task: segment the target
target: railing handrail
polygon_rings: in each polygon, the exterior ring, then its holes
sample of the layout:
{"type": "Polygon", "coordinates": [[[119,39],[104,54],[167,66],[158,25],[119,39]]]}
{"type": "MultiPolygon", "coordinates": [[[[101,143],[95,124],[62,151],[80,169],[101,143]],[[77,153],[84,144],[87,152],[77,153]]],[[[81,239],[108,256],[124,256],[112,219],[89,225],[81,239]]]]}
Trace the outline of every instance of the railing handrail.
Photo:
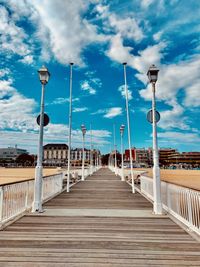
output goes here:
{"type": "MultiPolygon", "coordinates": [[[[165,181],[161,181],[161,190],[162,204],[165,211],[166,211],[179,221],[186,225],[190,229],[200,235],[200,191],[174,184],[165,181]]],[[[153,179],[145,176],[141,176],[141,187],[140,192],[151,200],[153,201],[153,179]]]]}

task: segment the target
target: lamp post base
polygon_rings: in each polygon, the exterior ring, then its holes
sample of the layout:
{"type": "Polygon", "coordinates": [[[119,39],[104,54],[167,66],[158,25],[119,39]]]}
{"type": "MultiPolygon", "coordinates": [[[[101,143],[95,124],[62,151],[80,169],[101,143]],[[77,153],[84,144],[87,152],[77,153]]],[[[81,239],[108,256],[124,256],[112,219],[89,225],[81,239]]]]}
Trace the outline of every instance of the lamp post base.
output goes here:
{"type": "Polygon", "coordinates": [[[35,182],[34,195],[34,199],[33,203],[32,212],[43,212],[42,205],[42,186],[43,170],[43,166],[36,166],[35,171],[35,182]]]}
{"type": "Polygon", "coordinates": [[[36,202],[33,202],[32,212],[34,212],[43,213],[44,211],[43,207],[42,209],[42,204],[40,202],[34,201],[36,202]]]}
{"type": "Polygon", "coordinates": [[[153,211],[155,215],[162,215],[163,214],[162,207],[162,203],[154,203],[153,207],[153,211]]]}

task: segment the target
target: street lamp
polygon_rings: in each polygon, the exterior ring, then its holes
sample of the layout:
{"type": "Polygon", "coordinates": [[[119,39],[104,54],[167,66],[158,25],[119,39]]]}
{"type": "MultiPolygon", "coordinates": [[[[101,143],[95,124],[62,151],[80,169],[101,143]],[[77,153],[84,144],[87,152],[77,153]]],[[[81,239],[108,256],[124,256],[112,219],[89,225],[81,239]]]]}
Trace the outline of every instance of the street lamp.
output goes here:
{"type": "Polygon", "coordinates": [[[157,214],[162,214],[162,210],[161,193],[160,171],[159,164],[158,144],[157,139],[157,134],[156,115],[156,110],[155,91],[155,86],[158,76],[159,69],[157,69],[155,65],[151,65],[147,73],[149,80],[152,85],[152,115],[153,139],[153,183],[154,203],[154,213],[157,214]]]}
{"type": "Polygon", "coordinates": [[[126,125],[121,125],[120,129],[121,141],[121,171],[122,169],[121,176],[121,180],[124,181],[124,165],[123,150],[123,137],[125,126],[126,125]]]}
{"type": "Polygon", "coordinates": [[[114,123],[113,128],[114,142],[114,151],[115,155],[114,162],[115,175],[117,175],[117,151],[116,140],[115,125],[114,123]]]}
{"type": "Polygon", "coordinates": [[[37,160],[37,164],[35,170],[35,178],[34,191],[33,212],[37,211],[38,212],[42,212],[42,189],[43,169],[42,163],[43,159],[43,137],[44,117],[44,96],[45,86],[48,82],[50,77],[50,74],[48,70],[44,65],[42,68],[38,70],[39,76],[40,81],[42,85],[41,103],[40,110],[40,119],[39,136],[38,151],[37,160]]]}
{"type": "Polygon", "coordinates": [[[132,153],[131,144],[130,127],[130,121],[129,112],[128,95],[127,83],[126,74],[126,67],[127,63],[125,63],[127,62],[123,63],[124,67],[124,79],[125,85],[124,83],[125,89],[126,105],[127,120],[128,136],[129,149],[130,159],[131,172],[132,188],[132,193],[135,193],[134,179],[133,170],[133,166],[132,153]]]}
{"type": "Polygon", "coordinates": [[[71,127],[72,121],[72,72],[74,63],[70,63],[70,89],[69,106],[69,129],[68,146],[68,166],[67,183],[67,192],[69,192],[70,179],[70,175],[71,159],[71,131],[72,125],[71,127]]]}
{"type": "Polygon", "coordinates": [[[82,133],[83,141],[82,156],[82,179],[80,180],[84,181],[84,172],[85,158],[85,139],[86,129],[85,125],[81,125],[81,129],[82,133]]]}

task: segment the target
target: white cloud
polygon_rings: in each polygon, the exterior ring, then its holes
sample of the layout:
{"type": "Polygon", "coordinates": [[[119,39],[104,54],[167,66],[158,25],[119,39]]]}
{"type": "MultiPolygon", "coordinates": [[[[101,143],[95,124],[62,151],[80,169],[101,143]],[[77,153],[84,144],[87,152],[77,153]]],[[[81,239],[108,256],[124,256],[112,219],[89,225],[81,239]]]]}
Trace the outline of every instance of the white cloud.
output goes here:
{"type": "MultiPolygon", "coordinates": [[[[161,65],[157,84],[156,97],[160,100],[167,101],[176,100],[176,95],[180,90],[184,90],[186,95],[185,94],[184,104],[188,106],[197,106],[200,104],[199,99],[197,99],[199,92],[200,81],[199,76],[200,56],[196,56],[193,58],[188,60],[182,61],[176,64],[166,65],[161,65]]],[[[144,99],[149,100],[151,99],[151,87],[149,84],[147,88],[140,91],[140,94],[144,99]]]]}
{"type": "Polygon", "coordinates": [[[19,60],[21,62],[25,64],[31,65],[32,63],[33,65],[33,60],[34,62],[33,57],[32,55],[26,55],[23,59],[19,60]]]}
{"type": "MultiPolygon", "coordinates": [[[[10,78],[10,80],[0,80],[0,130],[1,134],[0,145],[2,147],[13,146],[16,144],[21,147],[28,149],[31,153],[36,153],[38,142],[38,134],[39,128],[36,122],[36,116],[35,110],[37,105],[34,99],[27,98],[18,92],[13,86],[13,82],[10,78]]],[[[68,125],[53,123],[50,122],[48,126],[44,128],[44,143],[56,142],[67,143],[68,141],[68,125]]],[[[95,146],[103,146],[108,143],[106,138],[110,136],[110,132],[103,130],[93,130],[93,142],[95,146]]],[[[79,129],[77,130],[72,130],[72,142],[73,146],[80,146],[82,141],[81,137],[81,133],[79,129]]],[[[85,108],[75,108],[75,112],[80,112],[87,109],[85,108]]],[[[89,134],[86,139],[87,142],[90,143],[90,139],[89,134]]]]}
{"type": "Polygon", "coordinates": [[[171,103],[172,107],[172,109],[167,110],[160,112],[161,116],[161,119],[158,125],[159,125],[160,128],[166,129],[170,129],[175,128],[183,130],[189,130],[190,127],[187,124],[187,118],[183,116],[184,112],[184,108],[180,105],[177,103],[173,101],[173,103],[171,103]]]}
{"type": "MultiPolygon", "coordinates": [[[[38,131],[30,132],[13,131],[9,131],[3,130],[5,131],[0,131],[1,136],[0,143],[0,147],[5,147],[18,145],[18,147],[27,149],[30,153],[37,153],[38,139],[38,131]]],[[[44,144],[51,143],[68,143],[68,129],[67,125],[59,124],[50,124],[45,128],[44,135],[44,144]]],[[[98,148],[110,144],[106,139],[111,137],[111,132],[104,130],[92,130],[93,139],[92,138],[94,146],[98,148]]],[[[72,147],[82,147],[82,132],[78,129],[72,131],[72,147]]],[[[90,133],[89,130],[86,134],[86,146],[90,147],[90,133]]]]}
{"type": "Polygon", "coordinates": [[[117,33],[122,37],[130,39],[137,41],[137,42],[142,40],[144,36],[144,35],[135,18],[128,17],[124,18],[120,18],[120,17],[113,13],[114,14],[109,14],[108,18],[109,20],[110,27],[114,28],[117,33]]]}
{"type": "MultiPolygon", "coordinates": [[[[60,105],[64,104],[69,103],[69,98],[66,98],[60,97],[55,99],[50,103],[45,104],[47,105],[60,105]]],[[[72,102],[77,102],[81,99],[77,98],[74,98],[73,97],[72,102]]]]}
{"type": "Polygon", "coordinates": [[[163,33],[163,31],[160,31],[158,32],[153,35],[153,39],[156,41],[160,41],[163,33]]]}
{"type": "Polygon", "coordinates": [[[105,36],[97,33],[97,27],[89,22],[83,15],[87,11],[91,1],[83,1],[79,0],[73,1],[67,1],[58,0],[56,1],[38,0],[31,2],[38,12],[43,26],[47,28],[49,32],[49,41],[50,47],[56,59],[62,64],[66,64],[72,61],[79,65],[84,65],[81,56],[82,50],[91,43],[96,42],[103,42],[106,40],[105,36]]]}
{"type": "Polygon", "coordinates": [[[31,45],[29,43],[29,39],[23,28],[18,26],[13,18],[9,13],[7,9],[3,6],[1,6],[0,9],[0,49],[1,53],[8,53],[15,54],[21,57],[21,61],[26,64],[26,63],[30,64],[30,60],[32,51],[31,45]]]}
{"type": "MultiPolygon", "coordinates": [[[[121,94],[123,98],[126,98],[125,90],[125,86],[123,85],[121,85],[118,89],[118,90],[121,94]]],[[[132,95],[132,91],[130,89],[126,90],[128,91],[128,100],[132,100],[133,99],[132,95]]]]}
{"type": "Polygon", "coordinates": [[[78,112],[83,112],[89,109],[86,107],[78,107],[80,108],[77,107],[73,109],[73,112],[77,113],[78,112]]]}
{"type": "Polygon", "coordinates": [[[162,52],[161,52],[166,46],[167,45],[163,42],[159,42],[161,43],[155,45],[146,47],[143,51],[138,51],[138,55],[134,55],[132,51],[134,49],[133,48],[126,46],[123,45],[123,41],[122,37],[118,34],[111,38],[111,41],[109,49],[107,52],[107,56],[111,58],[111,59],[120,63],[127,62],[129,66],[130,66],[138,71],[140,73],[136,76],[145,83],[147,80],[146,73],[150,65],[154,64],[159,65],[160,61],[163,56],[162,52]]]}
{"type": "Polygon", "coordinates": [[[2,77],[6,76],[10,75],[10,72],[11,74],[10,70],[7,68],[3,68],[5,69],[0,69],[0,78],[4,78],[2,77]]]}
{"type": "Polygon", "coordinates": [[[194,83],[189,86],[185,89],[185,94],[184,105],[187,107],[199,107],[200,105],[200,78],[199,80],[196,76],[195,79],[194,83]]]}
{"type": "Polygon", "coordinates": [[[91,115],[103,114],[106,113],[107,109],[100,109],[96,111],[91,113],[91,115]]]}
{"type": "Polygon", "coordinates": [[[130,53],[132,49],[131,47],[123,46],[123,40],[120,34],[115,34],[111,39],[109,50],[106,53],[108,57],[115,61],[120,62],[118,63],[128,62],[130,58],[132,58],[132,56],[130,54],[130,53]]]}
{"type": "Polygon", "coordinates": [[[114,117],[118,116],[122,114],[122,108],[120,107],[114,107],[112,108],[111,108],[107,110],[105,115],[104,116],[105,118],[109,118],[110,119],[114,117]]]}
{"type": "Polygon", "coordinates": [[[156,0],[142,0],[141,3],[141,7],[146,9],[147,8],[156,0]]]}
{"type": "Polygon", "coordinates": [[[87,71],[85,74],[85,75],[87,79],[83,81],[80,82],[80,84],[81,90],[86,92],[90,94],[90,95],[94,95],[96,94],[98,89],[102,87],[102,83],[100,79],[96,77],[94,77],[95,73],[94,71],[87,71]]]}
{"type": "Polygon", "coordinates": [[[12,85],[12,80],[1,80],[0,83],[0,128],[3,129],[8,129],[25,131],[28,129],[34,129],[35,127],[35,118],[33,114],[33,112],[36,106],[36,102],[32,99],[27,98],[25,97],[16,90],[12,85]]]}
{"type": "Polygon", "coordinates": [[[182,143],[186,144],[189,143],[193,143],[200,142],[200,136],[196,133],[185,133],[181,132],[169,131],[170,132],[158,133],[158,137],[165,140],[165,141],[169,141],[183,144],[182,143]]]}
{"type": "Polygon", "coordinates": [[[95,95],[96,93],[96,89],[95,89],[92,87],[91,86],[88,81],[84,80],[86,81],[82,81],[81,84],[81,90],[88,92],[90,95],[95,95]]]}

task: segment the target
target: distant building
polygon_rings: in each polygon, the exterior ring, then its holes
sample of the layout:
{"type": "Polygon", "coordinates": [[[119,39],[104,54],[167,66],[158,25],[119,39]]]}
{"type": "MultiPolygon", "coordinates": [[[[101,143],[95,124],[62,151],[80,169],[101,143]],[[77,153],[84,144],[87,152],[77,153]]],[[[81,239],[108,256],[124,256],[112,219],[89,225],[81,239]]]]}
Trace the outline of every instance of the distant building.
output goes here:
{"type": "Polygon", "coordinates": [[[7,162],[16,160],[17,157],[22,154],[28,154],[28,151],[24,149],[21,149],[16,146],[15,147],[1,148],[0,149],[0,160],[3,161],[7,161],[7,162]]]}
{"type": "Polygon", "coordinates": [[[171,155],[168,160],[168,165],[176,164],[189,165],[193,166],[197,165],[200,166],[200,152],[181,152],[183,153],[178,153],[175,155],[171,155]]]}
{"type": "MultiPolygon", "coordinates": [[[[83,157],[82,153],[83,155],[82,151],[83,152],[82,148],[75,148],[77,149],[72,149],[71,152],[71,162],[72,166],[81,166],[82,164],[82,155],[83,157]]],[[[85,151],[85,164],[88,165],[90,161],[90,150],[89,150],[85,148],[84,153],[85,151]]]]}
{"type": "MultiPolygon", "coordinates": [[[[132,153],[132,159],[135,167],[140,167],[138,166],[145,167],[149,167],[147,166],[152,165],[152,149],[138,148],[133,148],[131,149],[132,153]]],[[[124,160],[125,164],[130,164],[130,153],[128,149],[126,151],[125,149],[125,153],[124,160]]]]}
{"type": "MultiPolygon", "coordinates": [[[[170,148],[160,148],[159,151],[159,160],[160,166],[165,167],[165,166],[180,165],[182,166],[187,165],[196,166],[200,166],[200,152],[185,152],[179,153],[176,149],[170,148]]],[[[144,167],[153,166],[153,152],[152,148],[144,149],[146,148],[132,148],[132,155],[133,163],[134,167],[144,167]]],[[[130,164],[130,158],[129,149],[125,150],[124,160],[125,164],[129,166],[130,164]]]]}
{"type": "MultiPolygon", "coordinates": [[[[68,163],[68,146],[65,144],[58,144],[54,143],[52,144],[48,144],[43,147],[44,149],[44,160],[43,158],[44,165],[49,166],[66,166],[68,163]]],[[[82,148],[74,148],[76,149],[71,149],[71,165],[74,166],[81,166],[82,164],[82,159],[83,153],[82,148]]],[[[85,148],[85,163],[86,165],[90,163],[90,150],[85,148]]],[[[95,155],[100,155],[100,151],[98,150],[93,150],[92,154],[95,159],[95,155]]]]}
{"type": "MultiPolygon", "coordinates": [[[[171,161],[171,159],[177,159],[177,157],[179,154],[179,153],[176,149],[168,148],[160,148],[159,151],[159,161],[161,166],[164,165],[169,165],[171,161]]],[[[174,163],[176,163],[175,161],[174,163]]]]}
{"type": "Polygon", "coordinates": [[[67,157],[68,147],[66,144],[62,144],[50,143],[52,144],[48,144],[43,147],[43,159],[44,165],[53,166],[58,166],[65,165],[67,162],[67,157]]]}

